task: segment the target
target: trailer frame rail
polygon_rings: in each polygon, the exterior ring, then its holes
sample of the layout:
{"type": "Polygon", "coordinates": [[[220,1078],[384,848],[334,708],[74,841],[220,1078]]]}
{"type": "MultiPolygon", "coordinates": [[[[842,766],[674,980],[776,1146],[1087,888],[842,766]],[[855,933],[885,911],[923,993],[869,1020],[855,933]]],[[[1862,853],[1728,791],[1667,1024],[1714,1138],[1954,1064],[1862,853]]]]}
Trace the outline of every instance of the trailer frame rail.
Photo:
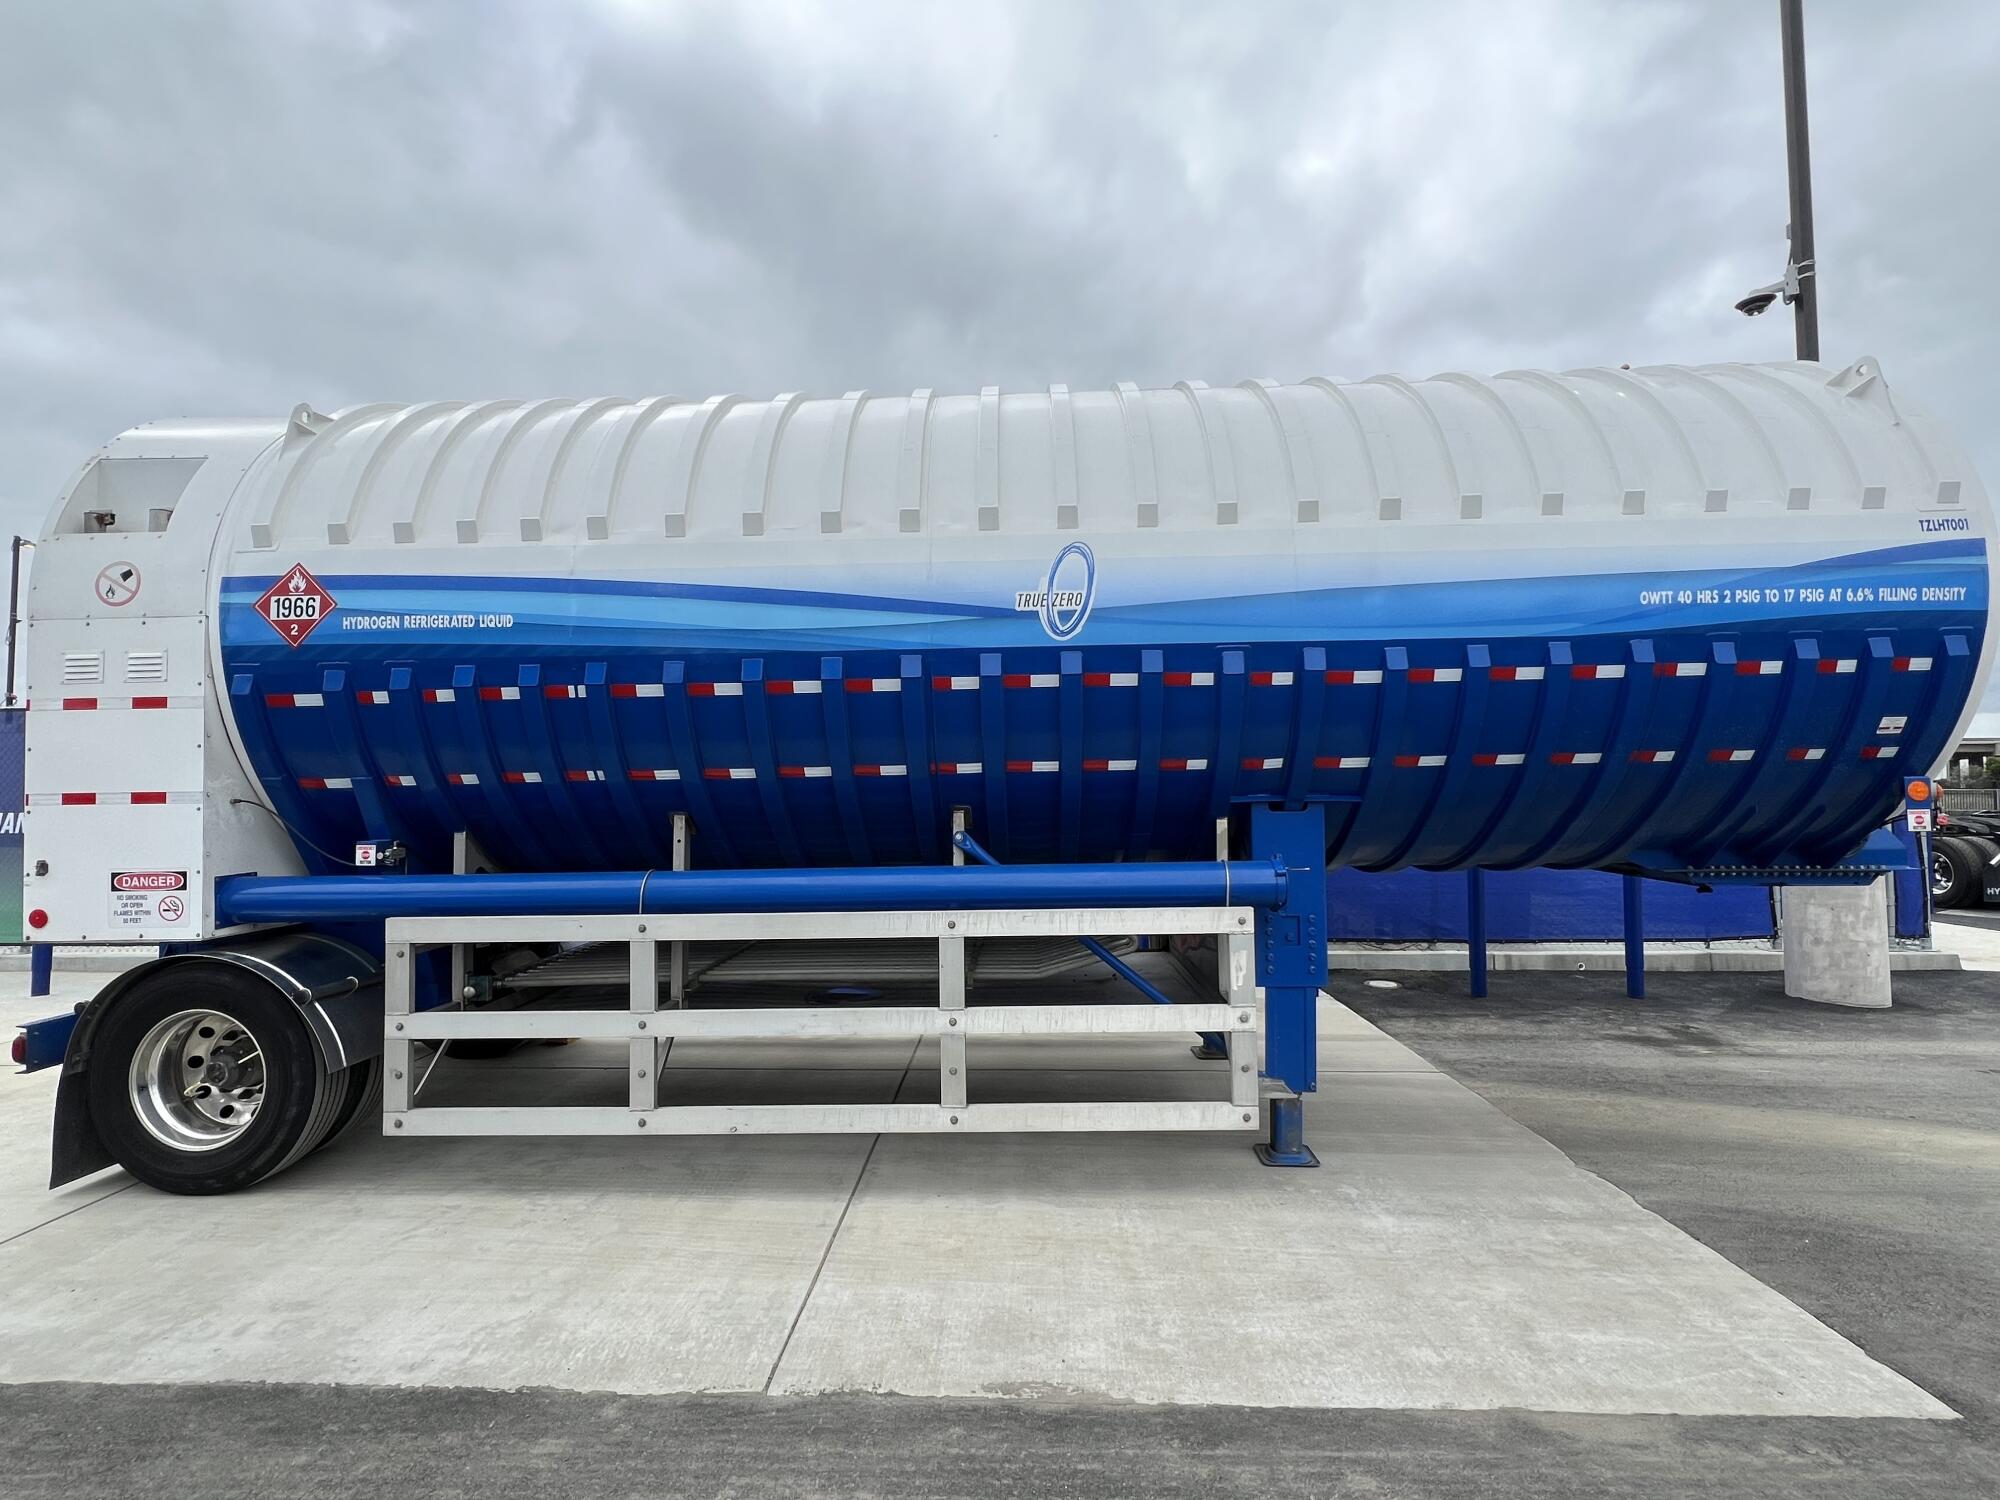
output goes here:
{"type": "Polygon", "coordinates": [[[1254,1130],[1261,1120],[1264,996],[1255,981],[1256,911],[1247,907],[1138,907],[1086,910],[886,911],[564,916],[398,917],[385,923],[384,1134],[394,1136],[652,1135],[1254,1130]],[[887,938],[928,939],[938,946],[938,996],[936,1004],[861,1008],[777,1007],[694,1009],[662,1001],[658,945],[707,940],[838,942],[887,938]],[[667,1047],[677,1037],[739,1040],[938,1039],[939,1103],[674,1105],[662,1099],[661,1067],[667,1047]],[[966,941],[998,937],[1097,937],[1131,934],[1216,936],[1219,998],[1211,1003],[967,1004],[966,941]],[[1205,1032],[1228,1038],[1227,1099],[969,1102],[968,1038],[1132,1036],[1205,1032]],[[417,1042],[554,1037],[624,1040],[629,1046],[626,1106],[419,1106],[413,1064],[417,1042]],[[455,1007],[416,1010],[416,956],[419,948],[502,942],[622,942],[629,952],[627,1003],[624,1009],[471,1011],[455,1007]]]}

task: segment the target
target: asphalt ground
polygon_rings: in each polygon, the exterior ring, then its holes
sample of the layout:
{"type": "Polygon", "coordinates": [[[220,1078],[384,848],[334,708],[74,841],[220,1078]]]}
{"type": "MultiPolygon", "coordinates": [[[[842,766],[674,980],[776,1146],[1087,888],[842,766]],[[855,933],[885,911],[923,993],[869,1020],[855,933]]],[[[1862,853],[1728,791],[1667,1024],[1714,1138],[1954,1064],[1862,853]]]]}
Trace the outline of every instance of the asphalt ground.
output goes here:
{"type": "MultiPolygon", "coordinates": [[[[1622,999],[1614,976],[1498,973],[1487,1001],[1466,1000],[1457,975],[1402,975],[1395,990],[1336,981],[1336,995],[1570,1155],[1954,1407],[1962,1420],[1550,1416],[1545,1414],[1144,1407],[1053,1398],[979,1401],[858,1396],[662,1396],[269,1385],[21,1385],[0,1389],[0,1425],[8,1445],[0,1495],[135,1496],[177,1491],[255,1495],[1177,1496],[1225,1494],[1423,1496],[1989,1496],[2000,1493],[2000,976],[1984,974],[1899,975],[1894,1011],[1833,1011],[1786,1000],[1775,974],[1662,975],[1644,1002],[1622,999]]],[[[227,1297],[194,1266],[162,1266],[161,1296],[227,1297]]]]}

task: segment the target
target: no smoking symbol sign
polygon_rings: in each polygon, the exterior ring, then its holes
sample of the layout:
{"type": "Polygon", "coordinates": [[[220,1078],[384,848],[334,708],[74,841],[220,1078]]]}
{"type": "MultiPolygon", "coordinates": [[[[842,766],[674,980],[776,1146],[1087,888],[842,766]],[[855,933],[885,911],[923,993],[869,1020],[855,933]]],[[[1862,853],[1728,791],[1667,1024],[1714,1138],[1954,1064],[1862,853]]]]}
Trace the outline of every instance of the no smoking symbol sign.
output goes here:
{"type": "Polygon", "coordinates": [[[104,567],[97,576],[95,584],[96,597],[101,603],[114,608],[129,604],[139,593],[141,582],[139,570],[129,562],[115,562],[104,567]]]}
{"type": "Polygon", "coordinates": [[[156,907],[160,920],[167,923],[176,923],[182,920],[186,911],[184,900],[178,895],[169,894],[161,897],[156,907]]]}

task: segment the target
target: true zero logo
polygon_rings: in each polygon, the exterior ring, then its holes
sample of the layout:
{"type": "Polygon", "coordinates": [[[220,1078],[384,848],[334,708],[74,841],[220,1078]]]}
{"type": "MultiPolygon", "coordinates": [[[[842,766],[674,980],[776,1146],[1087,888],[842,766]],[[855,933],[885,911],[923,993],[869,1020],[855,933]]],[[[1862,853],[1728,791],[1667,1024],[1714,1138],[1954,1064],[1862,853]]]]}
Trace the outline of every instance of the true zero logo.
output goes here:
{"type": "Polygon", "coordinates": [[[336,602],[303,565],[296,565],[273,585],[258,601],[256,607],[260,616],[292,646],[297,647],[336,608],[336,602]]]}
{"type": "Polygon", "coordinates": [[[1040,589],[1016,592],[1015,607],[1018,612],[1036,614],[1047,636],[1062,642],[1074,638],[1085,625],[1093,605],[1096,573],[1094,557],[1086,543],[1072,541],[1057,554],[1040,589]]]}

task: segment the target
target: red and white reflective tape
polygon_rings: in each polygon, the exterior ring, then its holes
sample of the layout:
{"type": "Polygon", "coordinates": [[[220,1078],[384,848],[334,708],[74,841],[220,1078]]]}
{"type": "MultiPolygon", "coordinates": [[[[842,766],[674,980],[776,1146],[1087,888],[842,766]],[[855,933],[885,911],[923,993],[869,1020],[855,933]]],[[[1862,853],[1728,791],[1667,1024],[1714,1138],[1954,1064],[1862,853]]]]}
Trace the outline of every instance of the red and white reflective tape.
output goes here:
{"type": "Polygon", "coordinates": [[[589,689],[588,684],[548,684],[543,686],[543,698],[552,700],[579,699],[588,697],[589,689]]]}
{"type": "Polygon", "coordinates": [[[423,693],[424,701],[428,703],[452,703],[456,701],[456,693],[454,689],[448,688],[441,689],[425,689],[423,693]]]}
{"type": "Polygon", "coordinates": [[[829,779],[832,775],[832,767],[828,765],[812,765],[810,766],[780,766],[779,771],[780,778],[791,779],[829,779]]]}
{"type": "Polygon", "coordinates": [[[821,695],[823,690],[823,683],[817,679],[775,679],[765,681],[765,691],[767,695],[790,696],[821,695]]]}
{"type": "Polygon", "coordinates": [[[962,775],[981,774],[983,770],[982,762],[974,761],[972,762],[948,762],[934,763],[932,768],[935,773],[948,775],[962,775]]]}
{"type": "Polygon", "coordinates": [[[898,693],[902,691],[903,684],[900,678],[857,678],[845,678],[843,684],[845,692],[855,694],[898,693]]]}
{"type": "Polygon", "coordinates": [[[309,790],[334,790],[351,789],[354,783],[351,777],[302,777],[297,780],[300,787],[309,790]]]}
{"type": "Polygon", "coordinates": [[[1784,662],[1780,659],[1764,659],[1762,660],[1740,660],[1735,663],[1735,675],[1742,676],[1779,675],[1784,671],[1784,662]]]}
{"type": "Polygon", "coordinates": [[[1848,658],[1837,659],[1823,658],[1818,661],[1817,670],[1822,675],[1842,674],[1843,675],[1856,673],[1858,666],[1858,659],[1848,658]]]}
{"type": "Polygon", "coordinates": [[[630,699],[637,698],[660,698],[665,696],[664,683],[615,683],[610,685],[610,695],[614,698],[630,699]]]}
{"type": "Polygon", "coordinates": [[[480,784],[479,776],[475,773],[449,773],[447,779],[450,784],[461,786],[476,786],[480,784]]]}
{"type": "Polygon", "coordinates": [[[1657,750],[1639,750],[1632,752],[1630,758],[1633,762],[1643,764],[1663,764],[1670,763],[1675,759],[1676,753],[1673,749],[1659,749],[1657,750]]]}
{"type": "Polygon", "coordinates": [[[1932,670],[1933,657],[1895,657],[1892,662],[1892,669],[1899,672],[1927,672],[1932,670]]]}
{"type": "Polygon", "coordinates": [[[1053,773],[1060,771],[1060,762],[1052,760],[1008,760],[1005,764],[1005,769],[1010,773],[1053,773]]]}
{"type": "Polygon", "coordinates": [[[1253,686],[1288,686],[1294,684],[1294,674],[1290,671],[1257,671],[1250,674],[1251,682],[1253,686]]]}
{"type": "Polygon", "coordinates": [[[1170,671],[1162,673],[1162,682],[1167,687],[1206,687],[1213,686],[1215,682],[1215,673],[1211,671],[1170,671]]]}
{"type": "Polygon", "coordinates": [[[1518,766],[1524,764],[1525,758],[1524,753],[1476,753],[1473,757],[1474,766],[1494,767],[1499,766],[1518,766]]]}
{"type": "Polygon", "coordinates": [[[1383,678],[1382,669],[1328,669],[1325,674],[1324,680],[1329,684],[1338,685],[1370,685],[1382,683],[1383,678]]]}
{"type": "Polygon", "coordinates": [[[1826,751],[1825,747],[1801,747],[1791,747],[1787,753],[1788,759],[1794,761],[1816,761],[1824,758],[1826,751]]]}
{"type": "Polygon", "coordinates": [[[1455,683],[1462,680],[1464,670],[1454,667],[1442,668],[1409,668],[1407,674],[1407,679],[1414,683],[1455,683]]]}
{"type": "Polygon", "coordinates": [[[1432,755],[1399,755],[1394,757],[1393,764],[1399,768],[1424,768],[1441,767],[1447,763],[1447,756],[1440,754],[1432,755]]]}
{"type": "Polygon", "coordinates": [[[1334,756],[1316,757],[1314,763],[1315,769],[1334,770],[1366,769],[1370,763],[1370,756],[1334,756]]]}
{"type": "Polygon", "coordinates": [[[1285,763],[1282,757],[1263,758],[1249,757],[1241,760],[1240,769],[1254,771],[1282,769],[1285,763]]]}
{"type": "Polygon", "coordinates": [[[703,779],[714,780],[747,780],[756,779],[755,767],[708,767],[703,770],[703,779]]]}
{"type": "Polygon", "coordinates": [[[265,695],[265,705],[270,708],[315,708],[324,706],[325,701],[323,693],[278,693],[265,695]]]}
{"type": "Polygon", "coordinates": [[[853,772],[857,777],[905,777],[907,773],[907,764],[868,764],[853,766],[853,772]]]}
{"type": "Polygon", "coordinates": [[[1135,672],[1088,672],[1083,675],[1084,685],[1091,688],[1136,687],[1139,682],[1139,674],[1135,672]]]}
{"type": "Polygon", "coordinates": [[[1755,755],[1754,749],[1725,748],[1709,750],[1708,761],[1716,763],[1740,763],[1752,761],[1755,755]]]}
{"type": "Polygon", "coordinates": [[[121,806],[181,804],[192,804],[201,801],[199,793],[170,793],[163,791],[139,791],[135,792],[86,792],[32,793],[26,799],[29,806],[121,806]]]}
{"type": "MultiPolygon", "coordinates": [[[[157,710],[200,707],[204,700],[198,696],[173,697],[154,695],[127,698],[63,698],[52,703],[45,700],[41,701],[40,710],[88,711],[129,709],[136,710],[157,710]]],[[[24,706],[35,711],[36,705],[32,701],[24,706]]]]}
{"type": "Polygon", "coordinates": [[[941,675],[932,677],[932,686],[935,691],[965,691],[976,690],[980,684],[980,679],[976,676],[962,676],[941,675]]]}
{"type": "Polygon", "coordinates": [[[1861,751],[1861,759],[1881,759],[1892,758],[1897,754],[1900,747],[1887,745],[1865,746],[1861,751]]]}
{"type": "Polygon", "coordinates": [[[1595,765],[1601,763],[1602,757],[1601,752],[1557,752],[1550,755],[1551,764],[1564,766],[1573,765],[1595,765]]]}
{"type": "Polygon", "coordinates": [[[1208,769],[1209,763],[1206,758],[1166,758],[1159,762],[1160,769],[1168,771],[1203,771],[1208,769]]]}
{"type": "Polygon", "coordinates": [[[1012,673],[1002,675],[1002,686],[1009,689],[1052,689],[1058,687],[1061,679],[1057,673],[1012,673]]]}
{"type": "Polygon", "coordinates": [[[680,780],[680,771],[674,768],[650,768],[628,770],[628,779],[635,781],[672,782],[680,780]]]}
{"type": "Polygon", "coordinates": [[[1539,681],[1545,678],[1545,668],[1541,666],[1494,666],[1489,669],[1490,680],[1501,681],[1539,681]]]}
{"type": "Polygon", "coordinates": [[[418,784],[417,779],[414,775],[391,774],[384,777],[390,786],[402,788],[415,788],[418,784]]]}
{"type": "Polygon", "coordinates": [[[481,686],[478,690],[478,696],[481,701],[518,701],[521,696],[521,689],[517,686],[481,686]]]}
{"type": "Polygon", "coordinates": [[[1654,667],[1654,675],[1664,677],[1701,677],[1706,675],[1708,670],[1708,662],[1657,662],[1654,667]]]}
{"type": "Polygon", "coordinates": [[[1083,763],[1083,771],[1088,772],[1132,772],[1137,770],[1137,759],[1086,759],[1083,763]]]}
{"type": "Polygon", "coordinates": [[[542,774],[537,771],[503,771],[503,781],[510,784],[540,784],[543,780],[542,774]]]}
{"type": "Polygon", "coordinates": [[[575,769],[566,769],[565,774],[565,781],[572,783],[580,783],[601,782],[606,780],[606,774],[601,770],[575,769]]]}
{"type": "Polygon", "coordinates": [[[743,692],[743,684],[739,682],[695,682],[686,684],[687,695],[694,697],[741,697],[743,692]]]}
{"type": "Polygon", "coordinates": [[[1622,679],[1628,674],[1625,664],[1578,664],[1571,667],[1570,676],[1577,680],[1603,680],[1622,679]]]}
{"type": "Polygon", "coordinates": [[[363,690],[355,692],[356,702],[362,705],[388,705],[391,701],[391,696],[389,692],[384,690],[363,690]]]}

